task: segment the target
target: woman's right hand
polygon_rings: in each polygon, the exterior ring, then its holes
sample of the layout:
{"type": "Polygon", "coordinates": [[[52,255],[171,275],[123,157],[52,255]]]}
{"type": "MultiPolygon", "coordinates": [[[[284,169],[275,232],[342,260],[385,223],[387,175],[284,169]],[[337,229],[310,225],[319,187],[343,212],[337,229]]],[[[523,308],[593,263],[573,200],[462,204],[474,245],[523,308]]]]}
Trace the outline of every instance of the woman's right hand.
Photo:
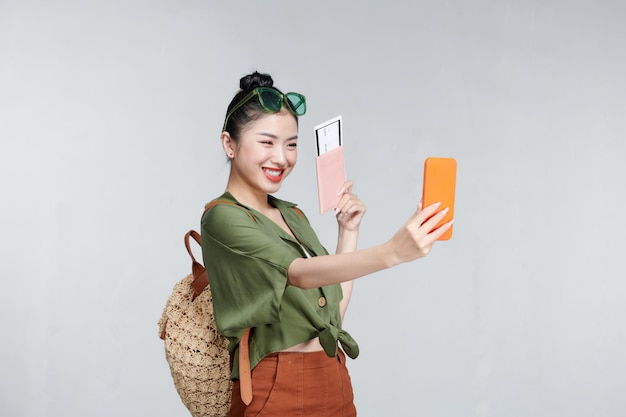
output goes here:
{"type": "Polygon", "coordinates": [[[439,202],[422,209],[421,205],[411,218],[399,229],[389,242],[393,255],[398,263],[408,262],[425,256],[429,253],[435,241],[440,237],[452,226],[453,220],[446,223],[434,231],[435,226],[444,218],[448,210],[447,207],[437,213],[436,212],[439,207],[439,202]]]}

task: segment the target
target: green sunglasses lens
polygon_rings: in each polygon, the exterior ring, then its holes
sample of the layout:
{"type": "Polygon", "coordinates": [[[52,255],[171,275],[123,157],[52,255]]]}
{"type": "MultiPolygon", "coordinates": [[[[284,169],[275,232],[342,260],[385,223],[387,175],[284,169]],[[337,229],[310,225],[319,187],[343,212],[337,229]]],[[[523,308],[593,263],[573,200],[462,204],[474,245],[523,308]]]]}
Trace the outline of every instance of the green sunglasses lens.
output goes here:
{"type": "Polygon", "coordinates": [[[259,101],[262,107],[266,110],[272,112],[277,112],[281,109],[282,97],[280,93],[275,90],[267,88],[259,88],[258,93],[259,97],[259,101]]]}
{"type": "Polygon", "coordinates": [[[290,92],[285,95],[288,101],[291,108],[296,115],[300,116],[306,114],[306,104],[305,97],[301,94],[290,92]]]}

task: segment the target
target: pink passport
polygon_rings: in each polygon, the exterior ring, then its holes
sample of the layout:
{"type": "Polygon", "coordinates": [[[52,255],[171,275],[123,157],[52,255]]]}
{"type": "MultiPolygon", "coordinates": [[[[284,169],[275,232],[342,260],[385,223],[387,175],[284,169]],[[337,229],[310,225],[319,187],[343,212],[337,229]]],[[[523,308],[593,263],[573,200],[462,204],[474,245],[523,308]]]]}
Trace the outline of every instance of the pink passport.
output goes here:
{"type": "Polygon", "coordinates": [[[328,211],[337,207],[340,197],[338,194],[346,180],[344,159],[343,146],[339,146],[321,155],[316,157],[316,163],[317,179],[320,213],[323,214],[328,211]]]}

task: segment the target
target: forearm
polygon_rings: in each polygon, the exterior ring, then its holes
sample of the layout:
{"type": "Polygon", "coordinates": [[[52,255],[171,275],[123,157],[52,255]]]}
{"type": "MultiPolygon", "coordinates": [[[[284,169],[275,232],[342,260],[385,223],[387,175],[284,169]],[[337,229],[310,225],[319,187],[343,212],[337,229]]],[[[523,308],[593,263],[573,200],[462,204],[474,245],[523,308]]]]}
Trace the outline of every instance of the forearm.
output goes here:
{"type": "Polygon", "coordinates": [[[288,284],[305,289],[346,282],[405,262],[409,262],[427,255],[430,251],[434,242],[442,236],[452,225],[452,220],[433,230],[438,223],[447,214],[447,208],[435,213],[440,204],[433,204],[423,209],[419,209],[396,233],[390,240],[383,244],[367,249],[353,252],[307,258],[298,258],[291,262],[288,269],[288,284]]]}
{"type": "Polygon", "coordinates": [[[343,228],[339,228],[337,244],[336,251],[337,254],[354,252],[356,250],[359,233],[359,230],[347,230],[343,228]]]}
{"type": "Polygon", "coordinates": [[[371,248],[353,252],[307,258],[298,258],[291,263],[288,269],[288,284],[306,289],[346,282],[391,267],[400,263],[394,255],[389,243],[385,243],[371,248]]]}

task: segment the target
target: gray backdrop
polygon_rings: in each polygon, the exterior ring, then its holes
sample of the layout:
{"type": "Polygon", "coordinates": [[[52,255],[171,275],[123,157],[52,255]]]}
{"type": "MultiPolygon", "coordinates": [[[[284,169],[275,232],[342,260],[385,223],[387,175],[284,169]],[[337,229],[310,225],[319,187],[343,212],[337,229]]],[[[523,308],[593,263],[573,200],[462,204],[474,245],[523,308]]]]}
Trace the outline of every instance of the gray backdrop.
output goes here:
{"type": "Polygon", "coordinates": [[[228,170],[218,139],[225,111],[241,76],[256,69],[273,74],[279,88],[306,93],[310,112],[300,120],[299,165],[278,196],[300,203],[327,247],[334,248],[337,228],[332,215],[319,216],[315,182],[313,126],[339,114],[344,116],[347,173],[369,209],[362,226],[361,248],[386,241],[413,211],[421,195],[422,161],[427,156],[453,156],[459,161],[455,238],[437,244],[429,257],[358,281],[345,326],[361,344],[362,356],[349,363],[360,416],[621,416],[626,410],[626,376],[624,216],[626,77],[626,3],[615,0],[346,2],[153,0],[85,2],[0,1],[0,185],[2,189],[0,323],[0,416],[186,416],[172,383],[156,324],[174,283],[188,272],[189,264],[182,243],[183,233],[197,226],[203,204],[224,190],[228,170]]]}

